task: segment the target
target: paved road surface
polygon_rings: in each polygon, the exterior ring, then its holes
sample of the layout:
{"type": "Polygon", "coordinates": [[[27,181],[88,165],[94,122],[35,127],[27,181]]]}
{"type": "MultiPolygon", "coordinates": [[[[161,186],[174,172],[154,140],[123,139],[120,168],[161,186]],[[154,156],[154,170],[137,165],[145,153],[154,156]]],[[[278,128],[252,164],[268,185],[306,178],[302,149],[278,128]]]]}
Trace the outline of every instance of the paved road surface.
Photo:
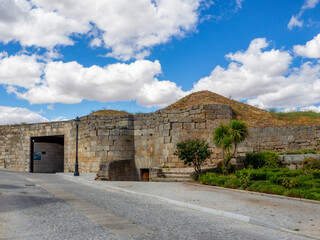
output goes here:
{"type": "MultiPolygon", "coordinates": [[[[248,216],[254,215],[258,219],[278,225],[283,221],[283,227],[295,227],[301,231],[319,236],[316,230],[319,223],[319,217],[318,213],[320,205],[295,201],[293,202],[302,209],[306,207],[306,212],[299,221],[309,221],[296,224],[297,219],[296,212],[293,208],[289,213],[282,213],[281,204],[285,205],[286,201],[293,206],[292,200],[275,199],[278,205],[272,207],[274,213],[276,213],[279,205],[280,214],[269,214],[271,216],[263,216],[266,211],[270,213],[270,205],[266,204],[266,209],[249,200],[261,197],[260,201],[266,197],[239,193],[230,193],[210,188],[184,184],[162,183],[122,182],[90,182],[92,175],[83,175],[79,178],[72,178],[65,174],[32,174],[0,169],[0,239],[134,239],[260,239],[313,239],[298,235],[227,218],[162,201],[156,198],[144,197],[142,193],[161,197],[206,208],[219,209],[248,216]],[[142,194],[137,195],[117,190],[117,188],[127,191],[134,191],[142,194]],[[239,201],[235,201],[234,197],[238,197],[239,201]],[[233,194],[240,194],[241,198],[233,194]]],[[[262,201],[260,205],[264,206],[262,201]]]]}

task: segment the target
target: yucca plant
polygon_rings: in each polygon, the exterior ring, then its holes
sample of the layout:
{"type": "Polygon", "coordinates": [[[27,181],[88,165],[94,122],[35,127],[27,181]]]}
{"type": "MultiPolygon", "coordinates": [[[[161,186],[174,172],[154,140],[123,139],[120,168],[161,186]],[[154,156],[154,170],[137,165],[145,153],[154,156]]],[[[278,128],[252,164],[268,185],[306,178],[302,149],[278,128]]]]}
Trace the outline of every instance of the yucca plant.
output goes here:
{"type": "Polygon", "coordinates": [[[230,166],[230,160],[235,156],[238,144],[244,141],[245,139],[248,135],[248,129],[246,123],[242,121],[235,120],[231,120],[229,124],[225,124],[221,123],[215,130],[213,134],[213,140],[216,146],[222,149],[223,158],[222,169],[224,173],[228,173],[228,170],[230,166]]]}

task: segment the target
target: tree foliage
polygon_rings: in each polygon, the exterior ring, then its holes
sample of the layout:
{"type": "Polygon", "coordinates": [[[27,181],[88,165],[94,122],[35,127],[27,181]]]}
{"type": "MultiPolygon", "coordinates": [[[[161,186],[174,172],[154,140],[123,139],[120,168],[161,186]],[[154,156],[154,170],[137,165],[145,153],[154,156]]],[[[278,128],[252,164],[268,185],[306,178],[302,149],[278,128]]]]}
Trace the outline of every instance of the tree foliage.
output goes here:
{"type": "Polygon", "coordinates": [[[177,144],[177,149],[174,154],[181,160],[183,160],[185,165],[193,165],[196,173],[199,175],[201,172],[201,165],[205,160],[211,156],[212,152],[209,148],[207,142],[203,140],[202,141],[197,139],[195,140],[188,140],[181,142],[177,144]]]}
{"type": "Polygon", "coordinates": [[[235,156],[238,144],[244,141],[245,139],[248,135],[248,129],[246,123],[242,121],[235,120],[231,120],[229,124],[225,124],[221,123],[215,130],[213,134],[213,140],[216,146],[222,149],[223,156],[223,160],[222,167],[223,172],[228,173],[228,172],[230,168],[230,160],[235,156]]]}

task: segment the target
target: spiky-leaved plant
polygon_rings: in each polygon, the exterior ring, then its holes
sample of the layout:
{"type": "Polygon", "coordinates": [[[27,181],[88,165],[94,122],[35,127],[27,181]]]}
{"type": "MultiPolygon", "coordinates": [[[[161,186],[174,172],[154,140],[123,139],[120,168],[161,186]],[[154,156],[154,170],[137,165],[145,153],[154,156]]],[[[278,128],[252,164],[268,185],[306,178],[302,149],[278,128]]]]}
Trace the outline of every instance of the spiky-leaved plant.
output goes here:
{"type": "Polygon", "coordinates": [[[223,172],[228,173],[229,166],[230,160],[234,157],[235,157],[237,146],[239,143],[243,142],[248,135],[248,129],[246,123],[242,121],[235,120],[231,120],[229,124],[225,124],[221,123],[215,130],[213,134],[213,140],[216,146],[222,148],[223,160],[222,168],[223,172]]]}

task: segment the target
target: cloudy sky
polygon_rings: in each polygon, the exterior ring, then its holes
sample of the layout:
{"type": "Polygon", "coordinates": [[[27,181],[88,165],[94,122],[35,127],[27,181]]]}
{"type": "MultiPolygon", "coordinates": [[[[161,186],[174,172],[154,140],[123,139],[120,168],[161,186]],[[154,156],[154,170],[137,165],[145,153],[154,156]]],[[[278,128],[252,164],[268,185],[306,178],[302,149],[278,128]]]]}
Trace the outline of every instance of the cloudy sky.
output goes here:
{"type": "Polygon", "coordinates": [[[276,108],[284,110],[312,110],[320,113],[320,0],[269,0],[265,1],[247,0],[88,0],[0,0],[0,124],[28,122],[55,121],[82,116],[103,108],[109,109],[126,110],[133,113],[140,112],[149,112],[159,109],[192,92],[202,90],[208,90],[263,108],[276,108]]]}

